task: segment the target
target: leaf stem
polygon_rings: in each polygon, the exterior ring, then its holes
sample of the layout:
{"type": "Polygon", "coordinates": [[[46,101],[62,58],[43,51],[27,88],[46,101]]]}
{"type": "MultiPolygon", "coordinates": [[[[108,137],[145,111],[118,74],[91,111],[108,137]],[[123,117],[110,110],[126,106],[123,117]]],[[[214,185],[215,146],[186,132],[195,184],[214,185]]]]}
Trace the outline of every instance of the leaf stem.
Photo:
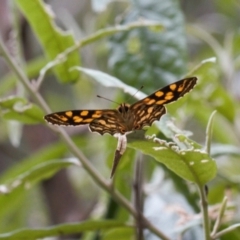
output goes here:
{"type": "Polygon", "coordinates": [[[228,200],[226,196],[225,196],[222,202],[220,210],[218,214],[218,216],[214,225],[211,235],[212,238],[216,236],[217,231],[221,223],[222,218],[226,209],[227,204],[227,200],[228,200]]]}

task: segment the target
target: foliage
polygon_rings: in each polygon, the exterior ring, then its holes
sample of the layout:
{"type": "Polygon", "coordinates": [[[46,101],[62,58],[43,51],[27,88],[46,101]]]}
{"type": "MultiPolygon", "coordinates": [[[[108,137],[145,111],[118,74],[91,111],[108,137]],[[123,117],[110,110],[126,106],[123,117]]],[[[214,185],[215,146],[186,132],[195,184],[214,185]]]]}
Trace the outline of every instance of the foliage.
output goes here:
{"type": "MultiPolygon", "coordinates": [[[[64,235],[85,239],[174,239],[182,237],[182,239],[240,239],[239,219],[234,210],[240,206],[236,200],[239,196],[239,125],[237,121],[240,109],[237,76],[240,65],[239,33],[235,21],[238,15],[235,11],[233,0],[226,10],[224,1],[213,1],[219,12],[232,23],[230,30],[223,32],[225,26],[208,26],[195,18],[194,25],[190,20],[192,11],[180,7],[180,3],[176,0],[127,1],[123,2],[99,1],[91,4],[96,12],[91,22],[83,29],[87,34],[83,37],[77,37],[77,30],[72,28],[68,17],[63,23],[68,31],[60,30],[54,20],[49,6],[40,0],[14,0],[14,8],[8,10],[18,19],[13,26],[13,33],[21,31],[19,11],[23,14],[40,44],[42,51],[49,61],[41,54],[28,61],[24,61],[21,53],[27,50],[26,39],[14,38],[18,51],[12,56],[1,39],[0,44],[0,53],[12,72],[2,74],[0,82],[1,148],[5,150],[0,155],[2,166],[8,166],[2,170],[0,178],[0,239],[33,239],[64,235]],[[168,113],[149,128],[128,135],[127,151],[123,155],[114,178],[109,180],[111,166],[117,142],[113,136],[92,134],[86,132],[84,127],[65,129],[49,125],[43,121],[43,116],[48,113],[70,109],[107,108],[108,103],[103,100],[96,101],[95,95],[100,94],[105,98],[113,99],[110,108],[126,99],[125,94],[129,94],[128,101],[133,102],[132,98],[141,99],[153,90],[186,76],[197,76],[198,85],[188,94],[174,103],[167,106],[168,113]],[[69,181],[69,185],[54,185],[48,193],[47,184],[61,176],[61,172],[66,174],[64,180],[69,181]],[[55,220],[62,202],[70,209],[62,218],[55,220]],[[55,198],[51,206],[50,196],[57,189],[61,190],[62,197],[55,198]],[[84,213],[80,218],[80,211],[72,202],[81,202],[84,213]],[[11,152],[13,163],[9,164],[5,152],[11,152]],[[116,19],[119,23],[106,27],[116,19]],[[72,215],[74,223],[69,223],[72,215]],[[141,85],[145,86],[142,92],[141,85]]],[[[214,15],[216,23],[224,18],[214,15]]],[[[83,13],[82,20],[82,28],[87,17],[83,13]]],[[[56,18],[61,18],[55,9],[56,18]]],[[[91,14],[93,9],[85,9],[91,14]]]]}

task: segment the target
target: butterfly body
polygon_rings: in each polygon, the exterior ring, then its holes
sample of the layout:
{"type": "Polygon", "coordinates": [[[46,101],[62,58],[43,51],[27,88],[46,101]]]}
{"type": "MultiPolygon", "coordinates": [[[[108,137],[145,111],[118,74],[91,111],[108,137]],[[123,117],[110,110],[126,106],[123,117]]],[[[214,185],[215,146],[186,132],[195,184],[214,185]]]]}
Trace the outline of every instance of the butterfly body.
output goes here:
{"type": "Polygon", "coordinates": [[[131,105],[127,103],[123,103],[116,109],[90,110],[73,110],[53,113],[49,114],[44,117],[47,122],[58,125],[69,126],[75,126],[89,124],[90,131],[100,133],[101,135],[108,133],[112,135],[119,134],[123,135],[129,132],[142,129],[145,126],[151,126],[153,122],[160,119],[166,112],[165,106],[164,105],[177,100],[188,92],[196,85],[197,79],[196,77],[189,77],[191,78],[182,79],[163,88],[158,90],[145,98],[131,105]]]}

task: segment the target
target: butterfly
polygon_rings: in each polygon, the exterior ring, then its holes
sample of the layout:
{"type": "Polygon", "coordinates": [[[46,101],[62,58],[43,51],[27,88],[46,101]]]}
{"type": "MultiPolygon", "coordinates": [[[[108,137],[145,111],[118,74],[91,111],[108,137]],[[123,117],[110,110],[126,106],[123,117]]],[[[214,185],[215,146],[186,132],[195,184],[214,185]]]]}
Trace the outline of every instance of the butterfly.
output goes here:
{"type": "Polygon", "coordinates": [[[166,113],[166,109],[164,105],[175,101],[193,89],[197,82],[197,77],[190,77],[178,81],[158,90],[141,100],[136,102],[131,105],[127,103],[123,103],[116,109],[78,110],[71,110],[53,113],[49,114],[44,117],[46,121],[52,124],[66,126],[76,126],[89,124],[90,131],[100,133],[101,135],[108,133],[117,137],[118,137],[118,143],[111,173],[111,179],[115,171],[119,161],[124,152],[125,152],[127,143],[126,134],[136,130],[140,130],[147,126],[151,126],[153,122],[158,120],[166,113]]]}
{"type": "Polygon", "coordinates": [[[76,126],[89,124],[90,131],[100,133],[101,135],[108,133],[112,135],[119,134],[123,135],[129,132],[141,129],[146,126],[151,126],[153,122],[158,120],[166,113],[166,109],[164,105],[175,101],[193,89],[197,82],[197,77],[190,77],[178,81],[158,90],[141,100],[136,102],[131,105],[127,103],[123,103],[116,109],[80,110],[71,110],[53,113],[49,114],[44,117],[47,122],[52,124],[66,126],[76,126]]]}

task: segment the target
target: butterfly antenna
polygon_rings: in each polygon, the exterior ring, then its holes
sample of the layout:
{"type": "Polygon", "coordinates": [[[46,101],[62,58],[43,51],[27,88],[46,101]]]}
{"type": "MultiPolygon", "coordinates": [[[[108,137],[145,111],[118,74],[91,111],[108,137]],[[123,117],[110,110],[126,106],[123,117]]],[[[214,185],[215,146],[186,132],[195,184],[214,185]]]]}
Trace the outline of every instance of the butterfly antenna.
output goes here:
{"type": "MultiPolygon", "coordinates": [[[[101,98],[106,100],[117,104],[120,105],[120,103],[114,101],[105,97],[98,95],[96,96],[99,98],[101,98]]],[[[133,97],[142,89],[143,89],[144,86],[142,85],[134,94],[129,97],[133,97]]],[[[129,99],[130,98],[126,99],[129,100],[129,99]]]]}
{"type": "Polygon", "coordinates": [[[112,100],[99,95],[96,96],[99,98],[101,98],[106,100],[117,104],[119,105],[121,104],[112,100]]]}
{"type": "Polygon", "coordinates": [[[131,96],[131,99],[133,97],[141,90],[142,90],[144,86],[142,85],[135,93],[127,98],[127,102],[131,96]]]}

